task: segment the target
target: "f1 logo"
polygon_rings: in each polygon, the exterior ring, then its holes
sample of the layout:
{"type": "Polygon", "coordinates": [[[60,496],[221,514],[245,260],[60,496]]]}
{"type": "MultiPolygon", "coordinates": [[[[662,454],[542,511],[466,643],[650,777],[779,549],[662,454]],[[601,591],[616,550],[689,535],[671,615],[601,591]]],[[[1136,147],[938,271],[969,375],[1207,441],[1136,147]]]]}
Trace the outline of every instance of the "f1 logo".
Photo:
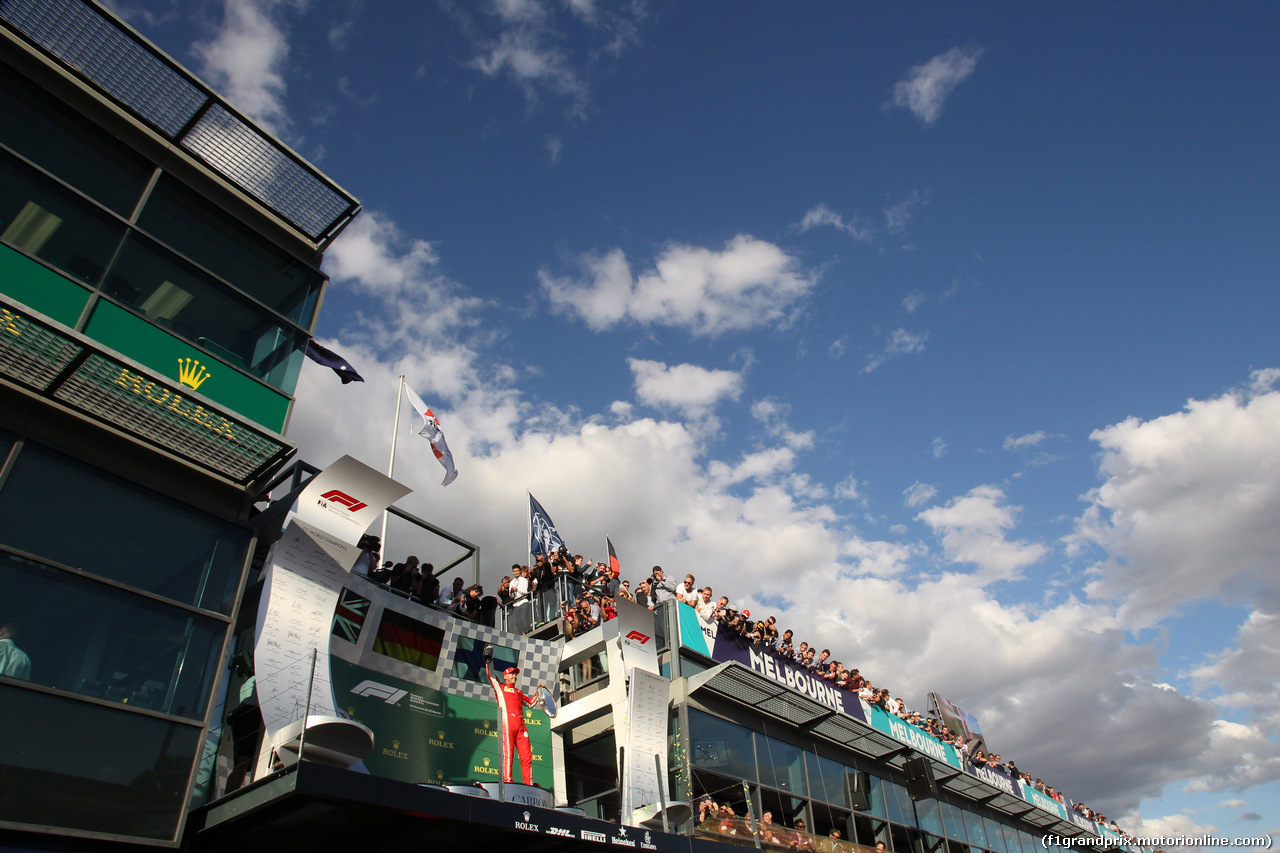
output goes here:
{"type": "Polygon", "coordinates": [[[321,495],[321,500],[328,500],[334,503],[347,507],[351,512],[355,512],[367,506],[367,504],[338,490],[331,490],[321,495]]]}
{"type": "Polygon", "coordinates": [[[638,642],[642,645],[647,643],[652,638],[637,630],[632,630],[626,635],[626,639],[630,640],[634,640],[638,642]]]}

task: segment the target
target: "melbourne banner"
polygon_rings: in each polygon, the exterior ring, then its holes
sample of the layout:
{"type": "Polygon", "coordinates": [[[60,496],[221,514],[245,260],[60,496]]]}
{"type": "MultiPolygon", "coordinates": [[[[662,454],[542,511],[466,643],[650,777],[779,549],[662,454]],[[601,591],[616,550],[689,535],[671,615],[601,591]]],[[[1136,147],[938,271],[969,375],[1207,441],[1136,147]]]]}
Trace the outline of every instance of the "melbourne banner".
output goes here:
{"type": "Polygon", "coordinates": [[[737,661],[761,675],[833,709],[863,722],[867,722],[862,703],[855,694],[835,687],[825,680],[815,676],[806,669],[783,659],[764,647],[754,645],[733,632],[719,632],[716,622],[708,625],[700,619],[694,608],[682,605],[677,607],[682,645],[719,662],[737,661]]]}

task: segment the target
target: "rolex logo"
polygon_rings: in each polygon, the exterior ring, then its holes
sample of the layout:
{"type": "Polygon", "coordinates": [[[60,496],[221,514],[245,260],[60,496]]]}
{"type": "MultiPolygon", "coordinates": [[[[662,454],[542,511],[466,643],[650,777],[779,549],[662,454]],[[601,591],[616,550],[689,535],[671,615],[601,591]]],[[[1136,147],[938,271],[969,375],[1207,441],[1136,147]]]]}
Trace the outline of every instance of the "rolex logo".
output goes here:
{"type": "Polygon", "coordinates": [[[393,739],[392,744],[392,748],[399,751],[400,745],[398,739],[393,739]]]}
{"type": "Polygon", "coordinates": [[[200,386],[210,375],[206,368],[196,359],[188,358],[177,358],[179,369],[179,379],[182,384],[197,391],[200,386]]]}
{"type": "Polygon", "coordinates": [[[438,732],[438,739],[443,740],[445,736],[445,732],[442,730],[438,732]]]}
{"type": "Polygon", "coordinates": [[[490,758],[485,756],[482,760],[485,767],[489,767],[490,765],[490,758]]]}

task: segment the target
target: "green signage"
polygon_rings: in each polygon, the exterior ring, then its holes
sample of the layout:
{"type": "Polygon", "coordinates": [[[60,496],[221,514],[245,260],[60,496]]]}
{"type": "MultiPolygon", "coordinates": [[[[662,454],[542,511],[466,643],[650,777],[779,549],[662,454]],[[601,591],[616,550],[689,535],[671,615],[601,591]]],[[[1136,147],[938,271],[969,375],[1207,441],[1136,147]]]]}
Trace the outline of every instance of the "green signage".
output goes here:
{"type": "Polygon", "coordinates": [[[289,406],[289,398],[225,365],[166,331],[103,299],[95,307],[85,331],[88,336],[263,426],[278,433],[283,430],[289,406]]]}
{"type": "Polygon", "coordinates": [[[74,328],[90,296],[88,289],[49,269],[8,246],[0,245],[0,291],[14,300],[67,326],[74,328]]]}
{"type": "MultiPolygon", "coordinates": [[[[371,774],[406,782],[451,785],[481,782],[497,783],[501,778],[501,748],[497,728],[497,703],[444,693],[355,665],[337,658],[330,658],[332,682],[338,706],[353,719],[369,727],[376,735],[372,754],[363,762],[371,774]],[[389,696],[386,690],[359,690],[366,681],[393,688],[389,696]]],[[[531,742],[533,782],[549,790],[553,787],[550,721],[541,710],[525,709],[525,719],[531,742]]],[[[522,780],[518,757],[513,757],[512,778],[518,782],[522,780]]]]}

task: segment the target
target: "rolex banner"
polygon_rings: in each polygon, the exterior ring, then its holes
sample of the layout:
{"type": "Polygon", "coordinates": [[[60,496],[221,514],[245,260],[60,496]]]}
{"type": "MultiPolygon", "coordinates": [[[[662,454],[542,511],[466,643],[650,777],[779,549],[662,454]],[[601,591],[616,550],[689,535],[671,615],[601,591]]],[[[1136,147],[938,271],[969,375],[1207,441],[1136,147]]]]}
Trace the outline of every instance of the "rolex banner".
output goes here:
{"type": "MultiPolygon", "coordinates": [[[[375,749],[363,762],[370,774],[406,782],[451,785],[477,782],[496,783],[501,779],[501,752],[498,738],[495,701],[452,695],[331,657],[334,696],[341,711],[375,732],[375,749]]],[[[553,787],[550,721],[540,709],[525,709],[525,721],[532,747],[533,782],[549,790],[553,787]]],[[[515,775],[520,778],[517,761],[515,775]]]]}

